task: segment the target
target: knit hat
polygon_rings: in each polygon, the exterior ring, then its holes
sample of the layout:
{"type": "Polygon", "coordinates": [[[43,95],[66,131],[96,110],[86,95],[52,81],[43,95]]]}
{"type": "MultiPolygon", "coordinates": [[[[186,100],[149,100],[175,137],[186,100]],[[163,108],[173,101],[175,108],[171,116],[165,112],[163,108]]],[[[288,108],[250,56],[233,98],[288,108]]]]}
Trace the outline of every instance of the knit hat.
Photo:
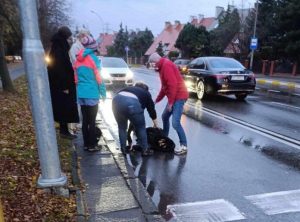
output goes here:
{"type": "Polygon", "coordinates": [[[58,29],[58,33],[66,39],[68,39],[72,34],[71,30],[66,26],[63,26],[58,29]]]}
{"type": "Polygon", "coordinates": [[[86,48],[95,50],[98,49],[98,45],[94,38],[92,36],[88,35],[84,36],[84,37],[80,39],[82,45],[86,48]]]}

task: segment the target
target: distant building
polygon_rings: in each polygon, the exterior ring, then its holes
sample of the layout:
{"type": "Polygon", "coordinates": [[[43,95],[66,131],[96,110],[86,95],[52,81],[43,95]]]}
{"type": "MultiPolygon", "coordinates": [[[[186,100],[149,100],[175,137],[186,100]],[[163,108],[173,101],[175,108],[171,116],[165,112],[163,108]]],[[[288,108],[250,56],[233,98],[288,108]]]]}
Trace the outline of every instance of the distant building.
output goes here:
{"type": "Polygon", "coordinates": [[[163,30],[155,39],[153,43],[146,52],[145,55],[149,56],[150,55],[155,52],[160,42],[162,43],[164,53],[165,53],[166,56],[171,51],[178,51],[178,49],[174,46],[178,37],[179,33],[180,33],[184,26],[184,25],[179,22],[181,21],[175,21],[174,25],[173,23],[172,25],[171,22],[167,21],[166,23],[165,21],[165,26],[163,30]]]}
{"type": "Polygon", "coordinates": [[[107,47],[112,46],[114,43],[114,41],[116,37],[116,33],[111,34],[105,33],[101,33],[99,37],[100,45],[100,55],[102,56],[106,56],[107,54],[107,47]]]}
{"type": "MultiPolygon", "coordinates": [[[[185,24],[181,24],[178,20],[173,25],[172,23],[167,21],[165,24],[164,30],[156,37],[153,43],[146,52],[145,55],[148,56],[155,52],[160,42],[162,43],[164,51],[164,54],[167,55],[171,51],[180,51],[174,46],[179,35],[185,24]]],[[[219,21],[219,20],[224,14],[224,8],[219,6],[216,7],[215,17],[213,17],[205,18],[203,14],[199,14],[198,18],[197,16],[191,16],[190,19],[190,23],[198,27],[202,26],[206,28],[207,31],[210,31],[218,27],[219,21]]]]}

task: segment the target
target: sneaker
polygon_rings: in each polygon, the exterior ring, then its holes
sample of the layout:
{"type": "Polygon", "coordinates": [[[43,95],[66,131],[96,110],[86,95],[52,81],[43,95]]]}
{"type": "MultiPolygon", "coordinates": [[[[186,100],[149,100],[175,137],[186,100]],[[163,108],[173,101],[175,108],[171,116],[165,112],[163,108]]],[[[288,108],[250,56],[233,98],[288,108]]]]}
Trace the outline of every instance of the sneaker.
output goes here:
{"type": "Polygon", "coordinates": [[[102,147],[101,145],[95,145],[97,146],[92,146],[87,148],[88,151],[92,152],[96,151],[100,151],[102,147]]]}
{"type": "Polygon", "coordinates": [[[181,155],[187,153],[187,147],[183,145],[179,146],[181,147],[177,147],[174,149],[174,153],[178,155],[181,155]]]}
{"type": "Polygon", "coordinates": [[[141,155],[144,156],[149,156],[153,155],[153,150],[151,149],[147,149],[143,151],[141,155]]]}

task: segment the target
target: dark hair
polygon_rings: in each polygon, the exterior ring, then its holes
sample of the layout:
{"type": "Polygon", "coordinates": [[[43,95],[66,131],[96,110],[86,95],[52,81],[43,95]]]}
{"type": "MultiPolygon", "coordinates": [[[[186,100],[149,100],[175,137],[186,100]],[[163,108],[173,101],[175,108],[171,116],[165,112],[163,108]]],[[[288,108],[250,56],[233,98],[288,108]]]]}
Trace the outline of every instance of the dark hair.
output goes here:
{"type": "Polygon", "coordinates": [[[148,85],[144,84],[146,83],[140,82],[136,82],[134,86],[142,88],[148,91],[149,91],[149,89],[148,85]]]}
{"type": "Polygon", "coordinates": [[[66,39],[68,39],[72,34],[71,30],[66,26],[63,26],[58,29],[58,33],[66,39]]]}

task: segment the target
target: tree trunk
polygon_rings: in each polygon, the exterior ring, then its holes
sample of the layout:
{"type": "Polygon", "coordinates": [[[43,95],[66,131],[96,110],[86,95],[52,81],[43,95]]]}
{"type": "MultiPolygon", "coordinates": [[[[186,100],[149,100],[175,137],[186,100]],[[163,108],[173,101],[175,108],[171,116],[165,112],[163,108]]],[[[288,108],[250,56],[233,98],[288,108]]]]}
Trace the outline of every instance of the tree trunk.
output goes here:
{"type": "Polygon", "coordinates": [[[3,33],[1,29],[0,32],[0,77],[2,82],[2,86],[4,91],[15,92],[15,90],[11,79],[9,73],[7,65],[5,58],[4,48],[3,37],[3,33]]]}

